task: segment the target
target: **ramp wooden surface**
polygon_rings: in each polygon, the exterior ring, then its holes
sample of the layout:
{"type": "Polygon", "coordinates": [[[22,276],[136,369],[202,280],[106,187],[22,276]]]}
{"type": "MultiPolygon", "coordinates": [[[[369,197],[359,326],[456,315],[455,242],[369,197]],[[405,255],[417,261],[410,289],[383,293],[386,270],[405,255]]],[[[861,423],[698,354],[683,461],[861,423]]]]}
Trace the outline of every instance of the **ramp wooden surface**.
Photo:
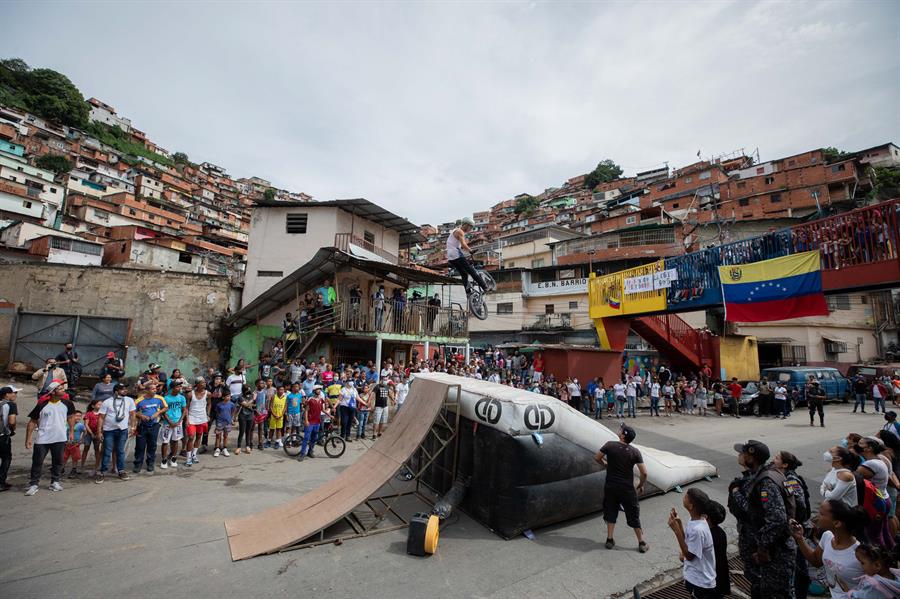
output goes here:
{"type": "Polygon", "coordinates": [[[364,454],[335,478],[292,502],[250,516],[225,520],[225,525],[233,561],[278,551],[306,539],[340,520],[375,493],[394,476],[424,440],[440,411],[450,385],[446,383],[422,378],[416,381],[401,410],[395,414],[386,431],[364,454]]]}

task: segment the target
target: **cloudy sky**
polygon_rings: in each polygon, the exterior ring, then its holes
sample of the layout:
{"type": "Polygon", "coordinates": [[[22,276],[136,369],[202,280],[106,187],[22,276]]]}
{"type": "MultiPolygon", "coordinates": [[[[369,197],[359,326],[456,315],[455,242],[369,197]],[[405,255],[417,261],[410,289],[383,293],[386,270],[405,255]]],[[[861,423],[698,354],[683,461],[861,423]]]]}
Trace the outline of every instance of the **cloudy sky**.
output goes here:
{"type": "Polygon", "coordinates": [[[335,3],[115,2],[78,3],[6,2],[0,8],[0,55],[65,72],[85,94],[110,103],[165,148],[223,166],[235,177],[258,175],[281,187],[309,193],[319,199],[366,197],[418,223],[449,221],[523,192],[535,193],[589,170],[601,159],[614,158],[629,174],[665,162],[675,167],[691,162],[699,149],[704,157],[757,147],[763,160],[826,145],[855,150],[900,138],[900,2],[796,3],[703,2],[578,3],[384,2],[335,3]]]}

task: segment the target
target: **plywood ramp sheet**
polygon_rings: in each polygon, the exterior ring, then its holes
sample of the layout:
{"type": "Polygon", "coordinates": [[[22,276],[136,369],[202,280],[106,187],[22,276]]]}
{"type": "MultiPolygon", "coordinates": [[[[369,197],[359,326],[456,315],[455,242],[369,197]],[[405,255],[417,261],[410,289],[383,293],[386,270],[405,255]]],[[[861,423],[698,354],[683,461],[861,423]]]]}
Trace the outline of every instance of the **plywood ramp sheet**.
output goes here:
{"type": "Polygon", "coordinates": [[[376,492],[393,477],[424,440],[440,411],[450,385],[444,382],[423,379],[416,382],[401,410],[395,414],[386,431],[364,454],[335,478],[291,502],[250,516],[226,520],[225,525],[232,557],[235,561],[274,552],[304,540],[343,518],[376,492]]]}

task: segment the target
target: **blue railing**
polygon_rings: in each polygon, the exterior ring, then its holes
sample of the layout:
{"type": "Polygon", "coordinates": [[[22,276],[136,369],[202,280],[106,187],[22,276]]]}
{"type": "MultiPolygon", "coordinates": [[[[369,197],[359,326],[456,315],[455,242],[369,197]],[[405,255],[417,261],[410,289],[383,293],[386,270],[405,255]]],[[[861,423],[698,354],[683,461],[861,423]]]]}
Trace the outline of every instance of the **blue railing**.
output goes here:
{"type": "Polygon", "coordinates": [[[672,283],[667,295],[668,306],[679,310],[701,308],[722,304],[721,286],[717,266],[744,264],[812,250],[821,250],[823,271],[898,259],[900,199],[885,202],[768,233],[761,236],[729,243],[721,246],[665,259],[665,268],[678,270],[678,280],[672,283]]]}

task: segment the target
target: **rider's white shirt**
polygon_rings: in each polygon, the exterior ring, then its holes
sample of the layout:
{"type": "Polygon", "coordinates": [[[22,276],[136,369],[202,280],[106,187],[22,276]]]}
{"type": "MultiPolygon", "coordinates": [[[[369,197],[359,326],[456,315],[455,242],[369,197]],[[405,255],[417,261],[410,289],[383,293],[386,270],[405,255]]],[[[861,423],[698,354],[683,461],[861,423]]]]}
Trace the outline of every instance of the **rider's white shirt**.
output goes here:
{"type": "Polygon", "coordinates": [[[446,252],[448,261],[460,258],[462,255],[460,240],[455,235],[456,231],[461,229],[455,227],[448,237],[446,245],[446,252]]]}

